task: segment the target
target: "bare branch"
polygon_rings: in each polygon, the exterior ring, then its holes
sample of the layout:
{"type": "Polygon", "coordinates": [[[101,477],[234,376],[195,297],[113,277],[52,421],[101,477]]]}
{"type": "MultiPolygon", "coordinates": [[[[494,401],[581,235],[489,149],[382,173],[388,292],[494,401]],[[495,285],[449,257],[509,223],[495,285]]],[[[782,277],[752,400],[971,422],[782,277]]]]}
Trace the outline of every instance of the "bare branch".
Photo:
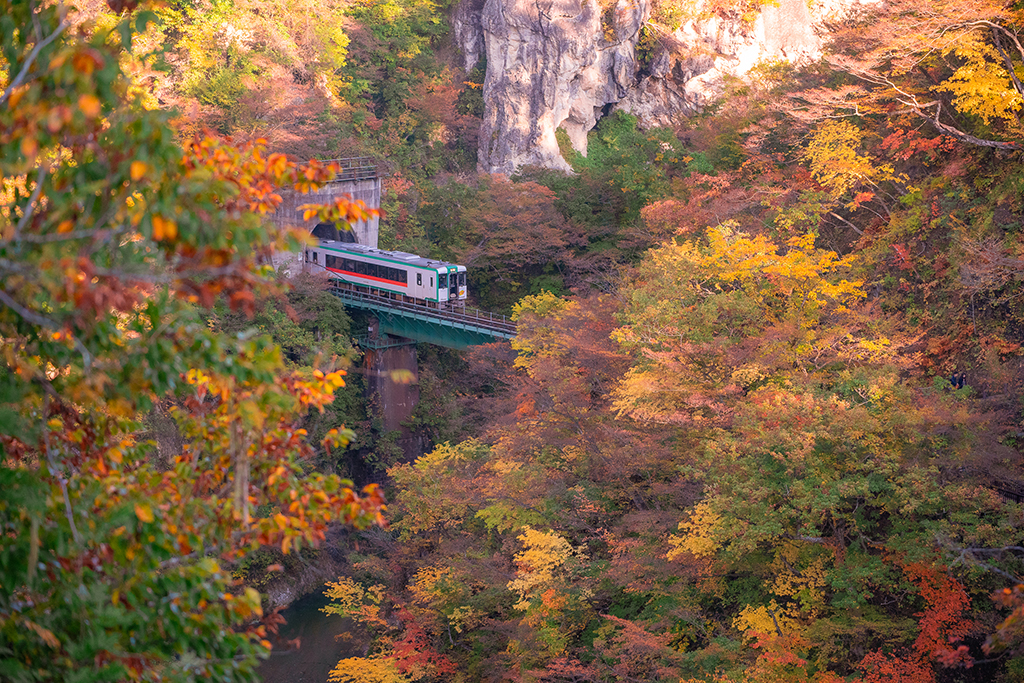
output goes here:
{"type": "Polygon", "coordinates": [[[20,304],[4,290],[0,288],[0,300],[28,322],[50,329],[55,330],[59,329],[59,325],[54,321],[31,311],[20,304]]]}
{"type": "MultiPolygon", "coordinates": [[[[71,24],[63,17],[61,22],[52,34],[38,42],[30,53],[18,74],[10,83],[0,98],[0,106],[4,106],[13,91],[21,85],[28,76],[33,65],[40,52],[48,45],[59,37],[71,24]]],[[[67,11],[62,8],[62,13],[67,11]]]]}
{"type": "MultiPolygon", "coordinates": [[[[4,290],[0,288],[0,300],[24,319],[30,323],[54,330],[60,329],[60,326],[54,321],[30,310],[20,304],[8,293],[4,290]]],[[[82,356],[84,367],[87,369],[91,366],[92,360],[91,354],[81,341],[75,337],[71,337],[76,348],[82,356]]]]}
{"type": "Polygon", "coordinates": [[[1007,52],[1003,48],[999,32],[993,29],[992,33],[993,37],[993,42],[997,50],[1002,57],[1006,66],[1007,71],[1011,78],[1018,93],[1024,94],[1024,88],[1016,73],[1012,60],[1007,52]]]}
{"type": "Polygon", "coordinates": [[[855,231],[859,235],[864,235],[864,232],[851,222],[834,212],[829,212],[831,216],[839,220],[844,223],[855,231]]]}
{"type": "Polygon", "coordinates": [[[61,233],[51,233],[39,235],[21,235],[17,238],[23,242],[35,244],[45,244],[63,241],[77,240],[92,237],[106,237],[108,233],[113,234],[117,230],[111,228],[102,227],[61,233]]]}
{"type": "Polygon", "coordinates": [[[915,113],[928,120],[937,128],[944,133],[950,136],[973,145],[1009,151],[1024,149],[1020,143],[1012,142],[1004,142],[982,139],[969,134],[954,127],[941,122],[939,118],[941,111],[941,101],[937,100],[924,106],[935,105],[936,112],[934,116],[930,116],[922,109],[915,109],[915,113]]]}

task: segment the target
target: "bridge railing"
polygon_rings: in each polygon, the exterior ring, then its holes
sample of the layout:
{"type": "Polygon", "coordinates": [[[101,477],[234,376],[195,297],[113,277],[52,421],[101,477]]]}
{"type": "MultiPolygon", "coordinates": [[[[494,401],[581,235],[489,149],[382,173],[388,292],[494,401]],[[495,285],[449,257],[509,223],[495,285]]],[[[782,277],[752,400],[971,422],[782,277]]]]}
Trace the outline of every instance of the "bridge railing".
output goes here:
{"type": "Polygon", "coordinates": [[[455,309],[437,308],[421,304],[416,304],[383,296],[336,286],[331,288],[346,297],[370,304],[423,315],[482,328],[514,336],[516,332],[516,324],[506,316],[472,308],[455,309]]]}
{"type": "Polygon", "coordinates": [[[340,169],[332,181],[337,182],[361,180],[371,180],[378,177],[376,161],[370,157],[353,157],[351,158],[330,159],[318,160],[324,164],[328,164],[332,163],[338,165],[340,169]]]}

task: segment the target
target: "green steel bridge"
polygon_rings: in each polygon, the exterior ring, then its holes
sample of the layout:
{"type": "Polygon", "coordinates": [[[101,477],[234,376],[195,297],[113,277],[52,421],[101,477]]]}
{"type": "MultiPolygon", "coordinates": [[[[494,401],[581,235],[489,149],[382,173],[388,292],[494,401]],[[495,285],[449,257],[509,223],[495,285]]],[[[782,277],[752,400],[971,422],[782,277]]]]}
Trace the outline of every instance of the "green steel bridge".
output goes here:
{"type": "Polygon", "coordinates": [[[453,310],[426,306],[363,291],[333,285],[330,291],[348,306],[371,312],[379,319],[379,336],[360,339],[360,345],[380,349],[407,344],[401,340],[388,340],[380,334],[456,349],[464,349],[470,346],[512,339],[516,333],[516,324],[504,316],[469,308],[453,310]]]}

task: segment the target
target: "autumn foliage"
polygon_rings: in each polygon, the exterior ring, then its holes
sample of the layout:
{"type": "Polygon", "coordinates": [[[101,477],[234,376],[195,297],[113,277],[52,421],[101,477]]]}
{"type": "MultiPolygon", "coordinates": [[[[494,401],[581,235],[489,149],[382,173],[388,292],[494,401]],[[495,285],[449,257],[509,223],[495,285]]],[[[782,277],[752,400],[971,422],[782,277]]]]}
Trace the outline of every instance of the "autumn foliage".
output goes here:
{"type": "MultiPolygon", "coordinates": [[[[200,312],[220,296],[242,312],[275,286],[265,262],[273,250],[302,245],[302,235],[270,228],[261,216],[279,205],[278,187],[314,187],[335,171],[322,163],[300,167],[258,141],[241,144],[206,133],[179,145],[167,114],[142,108],[121,70],[121,55],[153,18],[152,12],[125,14],[114,27],[100,27],[62,5],[18,1],[2,6],[4,64],[0,148],[3,201],[0,210],[0,334],[4,340],[0,382],[0,529],[0,629],[2,678],[15,680],[252,680],[257,660],[268,652],[276,621],[262,622],[262,599],[253,588],[235,585],[228,568],[247,552],[266,544],[288,551],[322,542],[327,525],[341,521],[360,527],[382,523],[383,495],[375,486],[360,492],[336,476],[307,475],[301,463],[323,445],[311,443],[300,424],[307,413],[324,409],[344,383],[344,370],[286,371],[279,348],[264,337],[223,335],[205,326],[200,312]],[[158,459],[142,420],[156,404],[171,405],[185,446],[158,459]]],[[[333,430],[323,444],[340,447],[351,433],[333,430]]],[[[328,218],[350,213],[347,204],[322,209],[328,218]]]]}

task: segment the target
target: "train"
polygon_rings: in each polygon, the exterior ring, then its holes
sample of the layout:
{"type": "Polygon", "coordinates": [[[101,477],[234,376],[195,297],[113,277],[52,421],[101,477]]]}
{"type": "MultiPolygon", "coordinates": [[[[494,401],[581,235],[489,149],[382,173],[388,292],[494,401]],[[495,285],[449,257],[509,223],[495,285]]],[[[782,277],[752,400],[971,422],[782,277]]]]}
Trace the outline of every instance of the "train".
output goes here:
{"type": "Polygon", "coordinates": [[[321,239],[317,246],[305,249],[304,260],[307,269],[325,271],[341,286],[436,308],[464,308],[467,297],[466,267],[399,251],[387,251],[355,243],[321,239]]]}

